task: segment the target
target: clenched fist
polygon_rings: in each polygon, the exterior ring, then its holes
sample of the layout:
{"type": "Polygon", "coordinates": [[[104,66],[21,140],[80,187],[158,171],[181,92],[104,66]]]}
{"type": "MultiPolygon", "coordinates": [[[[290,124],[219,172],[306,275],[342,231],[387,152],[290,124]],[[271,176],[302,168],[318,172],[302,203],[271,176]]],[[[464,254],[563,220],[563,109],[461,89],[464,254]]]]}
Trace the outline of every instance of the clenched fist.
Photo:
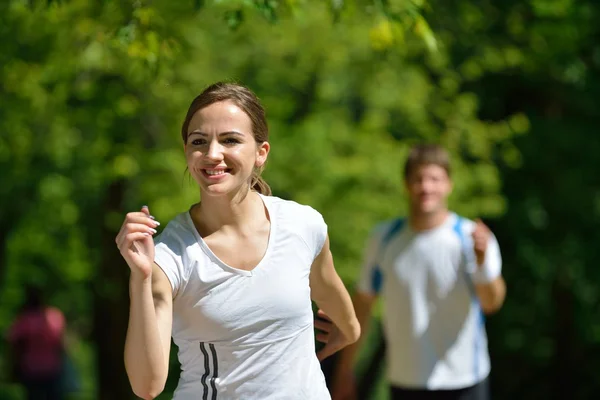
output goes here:
{"type": "Polygon", "coordinates": [[[474,250],[475,255],[478,266],[482,266],[484,262],[488,244],[491,234],[490,229],[483,223],[481,219],[477,219],[475,228],[472,234],[474,250]]]}
{"type": "Polygon", "coordinates": [[[152,236],[157,232],[155,228],[160,225],[150,214],[147,206],[143,206],[140,212],[132,212],[127,214],[124,222],[116,238],[116,242],[121,254],[131,269],[132,275],[145,279],[151,277],[154,260],[154,242],[152,236]]]}

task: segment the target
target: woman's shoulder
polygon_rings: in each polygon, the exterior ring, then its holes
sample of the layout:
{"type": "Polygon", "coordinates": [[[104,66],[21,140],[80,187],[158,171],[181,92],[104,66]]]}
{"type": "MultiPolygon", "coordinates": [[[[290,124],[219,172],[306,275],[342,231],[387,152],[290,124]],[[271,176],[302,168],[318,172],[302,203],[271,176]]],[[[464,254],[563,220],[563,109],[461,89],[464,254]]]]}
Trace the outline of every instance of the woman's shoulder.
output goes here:
{"type": "Polygon", "coordinates": [[[276,196],[262,196],[267,201],[273,206],[280,212],[293,217],[298,218],[303,218],[312,217],[322,219],[321,213],[311,206],[306,204],[303,204],[293,200],[284,199],[276,196]]]}
{"type": "Polygon", "coordinates": [[[171,219],[167,223],[163,230],[162,229],[161,235],[165,233],[171,235],[187,235],[191,233],[190,224],[189,212],[185,211],[177,214],[171,219]]]}
{"type": "Polygon", "coordinates": [[[187,210],[178,214],[169,221],[164,228],[154,239],[155,245],[163,244],[169,247],[181,247],[185,248],[188,245],[196,241],[193,224],[187,210]]]}

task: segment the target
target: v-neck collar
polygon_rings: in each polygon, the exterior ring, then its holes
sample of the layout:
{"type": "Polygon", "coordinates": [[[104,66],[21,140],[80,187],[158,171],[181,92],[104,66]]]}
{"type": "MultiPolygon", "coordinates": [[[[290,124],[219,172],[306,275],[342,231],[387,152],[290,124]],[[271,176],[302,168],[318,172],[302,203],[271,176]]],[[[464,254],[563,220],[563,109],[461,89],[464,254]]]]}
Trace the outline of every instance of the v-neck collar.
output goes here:
{"type": "Polygon", "coordinates": [[[262,258],[254,268],[250,270],[245,270],[230,266],[217,257],[201,236],[195,226],[190,213],[191,209],[186,212],[186,221],[193,232],[197,241],[205,253],[211,260],[222,268],[233,273],[244,276],[253,276],[255,271],[262,267],[270,255],[274,240],[277,226],[276,221],[277,220],[269,197],[258,193],[264,205],[267,210],[270,222],[270,228],[268,241],[266,250],[262,258]]]}

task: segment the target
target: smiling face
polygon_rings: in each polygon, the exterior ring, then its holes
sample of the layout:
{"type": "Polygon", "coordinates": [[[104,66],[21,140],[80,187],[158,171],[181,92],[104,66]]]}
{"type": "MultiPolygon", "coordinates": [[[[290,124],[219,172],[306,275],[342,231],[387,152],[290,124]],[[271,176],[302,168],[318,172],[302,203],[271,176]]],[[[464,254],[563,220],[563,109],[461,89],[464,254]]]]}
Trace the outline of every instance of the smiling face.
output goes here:
{"type": "Polygon", "coordinates": [[[185,142],[185,151],[187,163],[190,172],[200,187],[202,194],[214,196],[225,195],[234,195],[241,191],[248,190],[254,171],[262,167],[267,159],[269,148],[269,142],[257,143],[253,131],[252,121],[248,115],[231,101],[219,101],[211,104],[195,112],[190,121],[187,128],[187,138],[185,142]]]}

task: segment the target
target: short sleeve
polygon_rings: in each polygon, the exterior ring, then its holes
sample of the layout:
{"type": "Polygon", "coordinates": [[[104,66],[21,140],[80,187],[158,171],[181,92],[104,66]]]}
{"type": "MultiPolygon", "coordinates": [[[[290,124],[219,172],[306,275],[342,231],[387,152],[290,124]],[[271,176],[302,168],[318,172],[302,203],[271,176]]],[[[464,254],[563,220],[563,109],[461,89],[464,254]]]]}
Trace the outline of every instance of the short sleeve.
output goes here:
{"type": "Polygon", "coordinates": [[[483,266],[481,268],[477,268],[473,274],[473,281],[476,283],[489,283],[495,280],[501,275],[502,259],[499,245],[495,235],[492,234],[489,239],[483,266]]]}
{"type": "Polygon", "coordinates": [[[185,275],[184,261],[185,246],[179,236],[175,231],[174,227],[171,222],[161,234],[155,238],[155,262],[165,274],[170,282],[173,293],[174,298],[186,280],[185,275]]]}
{"type": "Polygon", "coordinates": [[[309,234],[307,238],[309,242],[308,245],[311,249],[313,253],[313,260],[320,254],[322,250],[326,240],[328,232],[328,227],[322,215],[317,211],[311,207],[307,206],[309,211],[307,216],[309,224],[309,234]]]}
{"type": "Polygon", "coordinates": [[[364,247],[364,254],[359,277],[356,288],[358,292],[373,295],[378,294],[381,288],[382,280],[383,278],[379,263],[379,256],[381,240],[384,232],[389,223],[383,223],[377,225],[371,232],[364,247]]]}

